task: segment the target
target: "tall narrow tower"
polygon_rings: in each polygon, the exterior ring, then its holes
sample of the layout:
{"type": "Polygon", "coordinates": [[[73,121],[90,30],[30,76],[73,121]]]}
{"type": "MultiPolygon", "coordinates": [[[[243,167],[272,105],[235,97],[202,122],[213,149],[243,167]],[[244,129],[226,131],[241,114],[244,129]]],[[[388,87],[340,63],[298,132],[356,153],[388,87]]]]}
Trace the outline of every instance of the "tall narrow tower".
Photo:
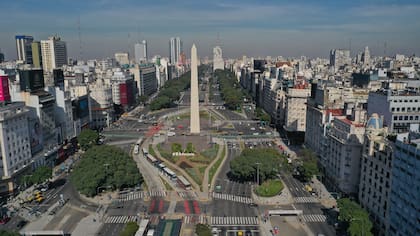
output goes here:
{"type": "Polygon", "coordinates": [[[191,99],[190,103],[191,105],[190,112],[190,133],[193,134],[200,134],[200,127],[199,106],[199,99],[198,78],[197,57],[197,50],[195,45],[194,43],[191,49],[191,99]]]}

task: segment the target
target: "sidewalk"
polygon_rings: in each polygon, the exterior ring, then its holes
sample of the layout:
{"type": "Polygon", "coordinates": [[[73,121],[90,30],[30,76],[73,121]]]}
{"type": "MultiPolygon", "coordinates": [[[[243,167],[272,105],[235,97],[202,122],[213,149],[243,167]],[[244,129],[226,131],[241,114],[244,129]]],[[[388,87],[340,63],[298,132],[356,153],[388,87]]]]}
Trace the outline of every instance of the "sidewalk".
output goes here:
{"type": "Polygon", "coordinates": [[[96,234],[100,229],[102,225],[102,224],[98,219],[96,215],[97,214],[90,214],[81,220],[73,231],[71,235],[76,236],[95,236],[96,234]]]}
{"type": "Polygon", "coordinates": [[[317,190],[319,200],[322,205],[327,208],[332,208],[333,206],[337,206],[336,200],[330,193],[322,183],[315,177],[313,177],[312,180],[313,184],[311,184],[311,187],[317,190]]]}

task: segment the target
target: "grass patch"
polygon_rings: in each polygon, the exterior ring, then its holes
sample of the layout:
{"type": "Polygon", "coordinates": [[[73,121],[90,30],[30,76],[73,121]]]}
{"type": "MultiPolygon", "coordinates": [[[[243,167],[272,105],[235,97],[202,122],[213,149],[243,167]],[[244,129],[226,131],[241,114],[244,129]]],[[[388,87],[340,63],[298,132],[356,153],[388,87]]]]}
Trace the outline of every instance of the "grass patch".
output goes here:
{"type": "Polygon", "coordinates": [[[256,187],[255,192],[258,196],[265,197],[272,197],[277,195],[282,191],[284,187],[282,182],[280,181],[282,180],[268,180],[261,184],[260,186],[256,187]]]}
{"type": "Polygon", "coordinates": [[[198,168],[201,175],[204,175],[205,169],[208,167],[206,166],[202,166],[198,168]]]}
{"type": "Polygon", "coordinates": [[[212,180],[217,170],[220,166],[225,157],[225,154],[226,150],[224,146],[223,145],[223,149],[220,157],[219,158],[210,169],[209,172],[209,183],[212,183],[212,180]]]}
{"type": "Polygon", "coordinates": [[[164,179],[160,176],[159,176],[162,181],[164,185],[166,190],[171,191],[173,190],[172,186],[164,179]]]}
{"type": "Polygon", "coordinates": [[[177,157],[173,157],[171,153],[163,149],[161,145],[159,144],[156,145],[156,146],[161,156],[166,159],[174,163],[176,163],[179,158],[177,157]]]}
{"type": "Polygon", "coordinates": [[[152,146],[152,144],[149,144],[148,150],[148,154],[149,152],[152,156],[156,157],[156,155],[155,151],[152,146]]]}
{"type": "Polygon", "coordinates": [[[201,176],[198,176],[195,170],[196,169],[190,168],[186,169],[185,168],[186,173],[199,185],[201,186],[202,184],[202,178],[199,177],[201,176]]]}
{"type": "Polygon", "coordinates": [[[212,159],[216,157],[217,156],[218,148],[219,150],[219,146],[218,144],[214,144],[216,145],[212,145],[214,146],[201,152],[200,154],[205,157],[208,158],[212,159]]]}

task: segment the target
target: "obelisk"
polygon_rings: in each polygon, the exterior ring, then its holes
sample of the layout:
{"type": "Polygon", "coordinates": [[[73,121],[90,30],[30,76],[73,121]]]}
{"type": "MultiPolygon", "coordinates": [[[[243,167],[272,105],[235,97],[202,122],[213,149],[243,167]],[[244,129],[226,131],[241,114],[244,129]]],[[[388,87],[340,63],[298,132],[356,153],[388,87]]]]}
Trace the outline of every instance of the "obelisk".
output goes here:
{"type": "Polygon", "coordinates": [[[200,127],[199,106],[199,99],[198,78],[197,57],[197,50],[195,45],[194,43],[191,49],[191,83],[190,88],[191,86],[190,111],[190,133],[193,134],[200,134],[200,127]]]}

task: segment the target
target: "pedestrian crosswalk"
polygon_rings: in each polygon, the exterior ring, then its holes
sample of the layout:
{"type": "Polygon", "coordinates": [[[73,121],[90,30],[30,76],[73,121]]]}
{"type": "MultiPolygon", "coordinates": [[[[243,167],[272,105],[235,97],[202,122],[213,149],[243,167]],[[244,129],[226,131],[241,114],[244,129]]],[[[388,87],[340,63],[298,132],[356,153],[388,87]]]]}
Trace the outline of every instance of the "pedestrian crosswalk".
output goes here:
{"type": "Polygon", "coordinates": [[[230,216],[226,217],[216,216],[211,216],[213,217],[209,217],[209,221],[208,223],[213,226],[230,225],[232,226],[237,225],[257,225],[259,224],[259,220],[258,217],[236,217],[230,216]]]}
{"type": "Polygon", "coordinates": [[[295,203],[316,203],[319,201],[316,198],[312,197],[295,197],[294,199],[295,203]]]}
{"type": "Polygon", "coordinates": [[[326,216],[321,214],[311,214],[307,215],[302,215],[303,221],[306,222],[325,222],[326,220],[326,216]]]}
{"type": "Polygon", "coordinates": [[[253,202],[251,198],[247,197],[240,196],[228,194],[223,193],[219,193],[213,192],[213,198],[217,199],[221,199],[226,200],[237,202],[244,203],[248,204],[253,202]]]}
{"type": "Polygon", "coordinates": [[[104,222],[110,224],[124,224],[128,222],[136,222],[137,220],[137,216],[108,216],[105,220],[104,222]]]}
{"type": "Polygon", "coordinates": [[[136,191],[138,192],[133,192],[122,194],[119,195],[118,200],[121,201],[129,201],[138,199],[142,199],[146,197],[166,197],[167,194],[166,191],[151,191],[147,192],[143,191],[136,191]]]}
{"type": "Polygon", "coordinates": [[[192,215],[187,215],[183,217],[183,223],[186,224],[207,224],[207,217],[203,215],[196,216],[192,215]]]}
{"type": "Polygon", "coordinates": [[[190,199],[198,197],[197,193],[192,191],[181,191],[177,192],[180,197],[184,199],[190,199]]]}

